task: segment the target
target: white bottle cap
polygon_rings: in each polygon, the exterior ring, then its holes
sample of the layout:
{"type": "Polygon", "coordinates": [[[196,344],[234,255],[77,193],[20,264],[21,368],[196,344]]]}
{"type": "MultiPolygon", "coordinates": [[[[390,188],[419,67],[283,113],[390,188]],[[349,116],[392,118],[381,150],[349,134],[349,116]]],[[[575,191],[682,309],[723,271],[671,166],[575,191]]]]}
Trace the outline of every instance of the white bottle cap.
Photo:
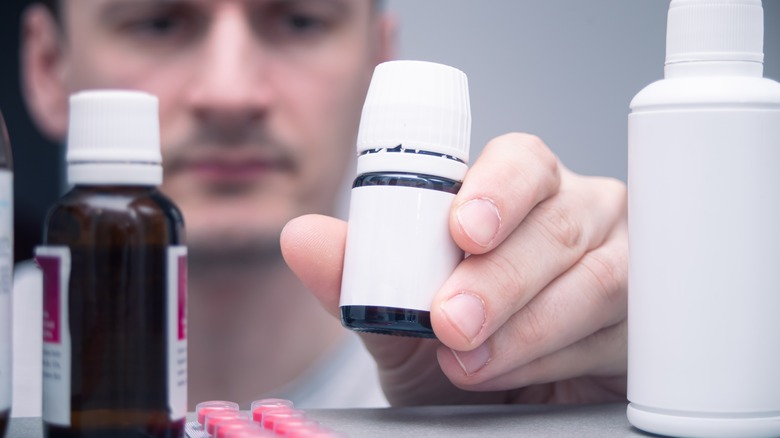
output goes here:
{"type": "Polygon", "coordinates": [[[118,90],[81,91],[71,96],[67,147],[68,181],[72,184],[105,185],[159,185],[162,181],[162,175],[158,110],[158,99],[154,96],[143,92],[118,90]]]}
{"type": "Polygon", "coordinates": [[[667,30],[666,64],[695,61],[742,61],[763,62],[763,12],[761,0],[672,0],[669,7],[667,30]]]}
{"type": "MultiPolygon", "coordinates": [[[[458,69],[441,64],[419,61],[391,61],[380,64],[375,69],[363,108],[357,140],[357,150],[359,154],[369,150],[394,148],[400,145],[405,150],[420,150],[451,157],[467,163],[469,158],[471,119],[467,77],[458,69]]],[[[386,171],[403,169],[380,169],[386,171]]],[[[413,154],[391,154],[400,156],[413,154]]],[[[449,159],[462,166],[466,166],[449,159]]]]}

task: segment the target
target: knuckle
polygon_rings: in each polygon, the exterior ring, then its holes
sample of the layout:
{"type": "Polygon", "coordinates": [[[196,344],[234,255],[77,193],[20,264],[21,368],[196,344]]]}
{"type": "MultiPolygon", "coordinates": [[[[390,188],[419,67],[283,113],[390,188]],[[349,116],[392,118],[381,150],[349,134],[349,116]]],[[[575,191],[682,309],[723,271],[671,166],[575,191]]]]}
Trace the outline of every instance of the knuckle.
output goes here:
{"type": "Polygon", "coordinates": [[[625,251],[610,250],[612,251],[592,252],[582,260],[582,264],[591,276],[596,292],[594,299],[611,308],[617,305],[623,306],[626,302],[627,280],[627,255],[625,251]]]}
{"type": "Polygon", "coordinates": [[[485,176],[495,185],[513,181],[514,183],[504,187],[512,198],[526,199],[534,204],[542,199],[551,195],[560,184],[561,178],[561,170],[557,157],[539,137],[524,133],[510,133],[495,138],[486,145],[485,152],[495,160],[489,176],[485,176]]]}
{"type": "Polygon", "coordinates": [[[598,177],[597,180],[603,187],[606,192],[610,193],[613,198],[619,201],[623,206],[627,201],[627,188],[626,184],[622,181],[618,179],[609,177],[598,177]]]}
{"type": "Polygon", "coordinates": [[[530,279],[524,270],[514,262],[504,255],[499,252],[495,252],[485,258],[487,271],[490,273],[488,277],[494,279],[497,286],[495,293],[499,294],[502,302],[506,303],[510,303],[517,294],[518,290],[522,294],[530,288],[530,279]]]}
{"type": "Polygon", "coordinates": [[[522,318],[520,318],[514,329],[516,339],[520,340],[526,349],[533,351],[532,346],[543,345],[550,336],[548,328],[550,327],[548,313],[539,308],[539,306],[530,305],[523,308],[522,318]]]}
{"type": "Polygon", "coordinates": [[[537,207],[538,213],[536,219],[546,235],[557,245],[568,250],[577,250],[582,246],[584,239],[584,229],[581,223],[566,209],[560,206],[545,205],[549,203],[544,203],[537,207]]]}
{"type": "Polygon", "coordinates": [[[494,148],[505,148],[515,150],[519,147],[526,150],[534,156],[537,165],[544,169],[544,173],[550,173],[557,174],[558,170],[558,161],[557,157],[541,138],[532,134],[514,132],[500,136],[488,143],[487,147],[494,148]]]}
{"type": "Polygon", "coordinates": [[[555,155],[539,137],[532,135],[527,135],[527,142],[528,146],[537,158],[544,175],[553,175],[557,176],[559,171],[558,160],[557,156],[555,155]]]}

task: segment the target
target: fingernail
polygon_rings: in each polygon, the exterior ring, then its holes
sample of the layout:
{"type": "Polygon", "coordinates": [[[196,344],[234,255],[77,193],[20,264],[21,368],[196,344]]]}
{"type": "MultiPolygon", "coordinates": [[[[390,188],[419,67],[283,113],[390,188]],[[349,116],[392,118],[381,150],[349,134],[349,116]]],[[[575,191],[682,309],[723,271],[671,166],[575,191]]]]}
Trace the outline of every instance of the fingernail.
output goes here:
{"type": "Polygon", "coordinates": [[[481,298],[472,294],[464,293],[459,293],[441,304],[441,309],[450,323],[470,342],[474,340],[484,326],[486,319],[484,303],[481,298]]]}
{"type": "Polygon", "coordinates": [[[484,343],[475,349],[467,352],[459,352],[451,349],[452,352],[457,361],[467,376],[473,375],[489,363],[490,359],[488,348],[484,343]]]}
{"type": "Polygon", "coordinates": [[[459,207],[457,213],[457,218],[460,225],[464,231],[474,242],[483,247],[488,247],[496,236],[500,225],[501,219],[496,205],[490,200],[483,198],[479,198],[467,202],[459,207]]]}

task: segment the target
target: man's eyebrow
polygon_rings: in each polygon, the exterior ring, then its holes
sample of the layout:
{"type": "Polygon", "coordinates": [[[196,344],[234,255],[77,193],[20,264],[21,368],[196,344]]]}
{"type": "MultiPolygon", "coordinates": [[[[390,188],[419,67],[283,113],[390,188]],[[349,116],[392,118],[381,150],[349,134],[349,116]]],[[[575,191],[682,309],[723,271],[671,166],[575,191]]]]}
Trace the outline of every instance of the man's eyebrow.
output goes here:
{"type": "Polygon", "coordinates": [[[102,5],[98,5],[100,18],[111,18],[124,13],[139,10],[155,10],[158,8],[183,7],[193,2],[189,1],[175,0],[116,0],[105,2],[102,5]]]}
{"type": "Polygon", "coordinates": [[[347,16],[352,12],[353,8],[347,0],[258,0],[250,3],[261,5],[272,8],[279,7],[294,7],[302,4],[303,6],[313,4],[325,8],[336,15],[347,16]]]}
{"type": "MultiPolygon", "coordinates": [[[[124,14],[139,11],[150,11],[174,9],[187,9],[197,7],[198,4],[207,4],[210,0],[110,0],[97,5],[98,11],[98,16],[102,19],[113,19],[120,17],[124,14]]],[[[249,5],[255,5],[263,7],[292,7],[296,5],[316,4],[327,7],[340,14],[348,14],[351,9],[347,0],[253,0],[246,3],[249,5]]],[[[372,3],[376,3],[376,0],[372,0],[372,3]]]]}

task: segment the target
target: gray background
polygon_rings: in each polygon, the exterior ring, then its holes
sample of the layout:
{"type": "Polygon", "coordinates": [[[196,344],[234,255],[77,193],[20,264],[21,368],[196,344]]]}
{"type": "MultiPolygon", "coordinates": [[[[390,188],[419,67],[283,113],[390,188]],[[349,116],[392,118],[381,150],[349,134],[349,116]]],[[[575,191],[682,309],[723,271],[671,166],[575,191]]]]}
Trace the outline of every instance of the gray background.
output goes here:
{"type": "MultiPolygon", "coordinates": [[[[612,176],[626,180],[626,117],[631,97],[647,84],[662,77],[668,0],[386,0],[388,9],[399,18],[399,58],[430,60],[452,65],[465,71],[470,79],[473,118],[472,159],[490,138],[509,131],[527,131],[541,136],[568,166],[579,173],[612,176]]],[[[62,170],[62,148],[43,139],[30,122],[19,95],[18,58],[19,15],[28,0],[1,0],[0,5],[0,106],[7,121],[14,149],[15,169],[15,259],[30,259],[32,247],[40,240],[41,224],[46,211],[59,195],[62,170]]],[[[764,0],[765,20],[765,76],[780,80],[780,0],[764,0]]]]}
{"type": "MultiPolygon", "coordinates": [[[[580,173],[611,176],[626,180],[626,120],[630,99],[645,86],[663,77],[667,0],[388,0],[387,7],[400,19],[398,58],[427,60],[451,65],[464,71],[469,77],[472,107],[472,160],[489,139],[506,132],[523,131],[539,135],[569,168],[580,173]]],[[[765,26],[765,76],[780,80],[780,0],[764,0],[765,26]]]]}

